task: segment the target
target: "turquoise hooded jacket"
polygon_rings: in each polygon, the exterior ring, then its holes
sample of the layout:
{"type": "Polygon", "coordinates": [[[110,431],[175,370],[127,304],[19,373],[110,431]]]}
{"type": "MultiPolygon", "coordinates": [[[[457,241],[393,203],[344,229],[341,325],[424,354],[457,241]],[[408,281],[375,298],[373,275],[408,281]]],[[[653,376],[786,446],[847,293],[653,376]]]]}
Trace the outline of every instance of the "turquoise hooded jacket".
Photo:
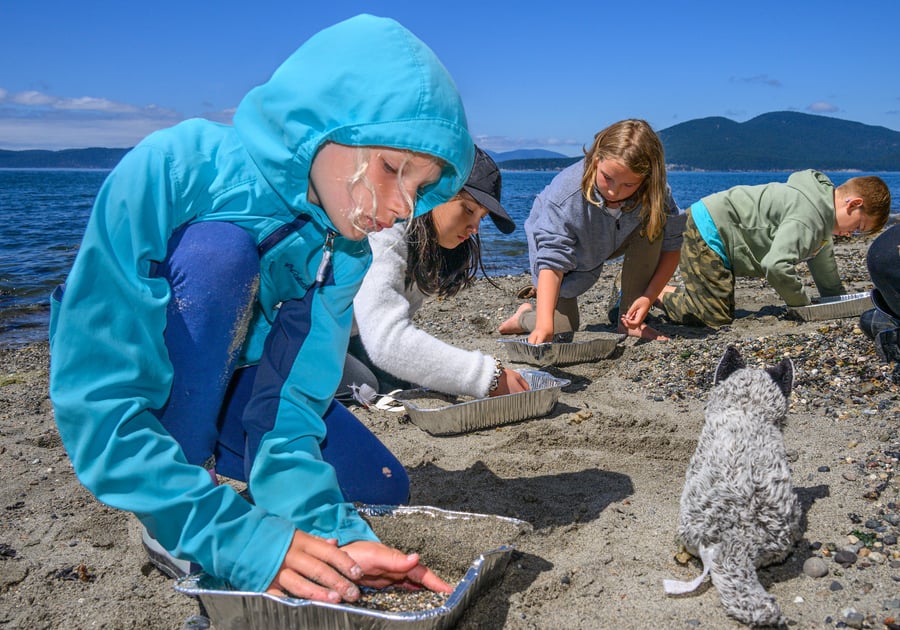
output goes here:
{"type": "Polygon", "coordinates": [[[321,459],[319,445],[326,435],[322,417],[339,382],[352,319],[352,300],[372,259],[368,243],[341,237],[323,209],[307,201],[308,176],[315,153],[326,141],[355,146],[386,146],[430,154],[444,161],[441,179],[422,192],[414,212],[418,215],[453,197],[467,179],[475,155],[462,104],[449,73],[424,43],[393,20],[361,15],[315,34],[278,68],[268,82],[250,91],[237,108],[233,127],[194,119],[148,136],[122,159],[100,190],[79,251],[64,288],[51,298],[51,396],[61,437],[80,481],[103,503],[135,513],[151,534],[177,557],[195,562],[241,590],[264,591],[275,577],[296,529],[346,542],[377,539],[362,518],[342,497],[333,468],[321,459]],[[203,467],[188,464],[179,446],[150,412],[165,406],[174,377],[163,335],[171,289],[164,279],[150,276],[152,264],[165,259],[169,238],[181,225],[203,221],[229,221],[251,233],[260,247],[259,289],[246,337],[236,336],[243,365],[260,361],[264,341],[277,353],[287,329],[276,319],[282,304],[303,301],[302,343],[294,343],[283,385],[268,404],[274,416],[258,447],[249,482],[255,506],[227,486],[214,486],[203,467]],[[326,246],[332,249],[328,282],[315,283],[326,246]]]}

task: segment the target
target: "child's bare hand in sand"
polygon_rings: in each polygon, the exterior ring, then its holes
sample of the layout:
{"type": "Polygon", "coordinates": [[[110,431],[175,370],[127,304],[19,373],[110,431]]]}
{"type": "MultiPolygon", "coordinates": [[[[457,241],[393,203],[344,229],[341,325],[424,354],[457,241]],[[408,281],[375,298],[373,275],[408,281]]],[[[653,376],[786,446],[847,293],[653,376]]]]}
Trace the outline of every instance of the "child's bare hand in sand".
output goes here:
{"type": "Polygon", "coordinates": [[[341,547],[361,566],[364,575],[356,583],[373,588],[384,588],[390,586],[398,586],[415,590],[425,588],[435,592],[452,593],[452,586],[440,578],[436,574],[421,563],[418,554],[407,554],[378,542],[368,541],[357,541],[341,547]]]}
{"type": "Polygon", "coordinates": [[[273,595],[282,596],[289,592],[293,596],[318,601],[337,603],[344,601],[356,601],[361,594],[355,583],[364,578],[364,570],[348,553],[337,547],[336,539],[326,539],[297,530],[294,534],[289,548],[275,577],[266,592],[273,595]]]}
{"type": "Polygon", "coordinates": [[[498,380],[497,387],[487,393],[492,397],[515,393],[519,393],[530,389],[529,384],[522,375],[515,371],[504,367],[498,380]]]}
{"type": "Polygon", "coordinates": [[[620,333],[624,333],[630,336],[653,340],[664,341],[670,339],[644,323],[646,317],[652,304],[651,300],[647,297],[641,296],[634,301],[627,312],[621,316],[618,329],[620,333]]]}
{"type": "Polygon", "coordinates": [[[548,330],[542,329],[536,329],[528,336],[528,343],[533,344],[538,344],[551,342],[553,338],[554,332],[552,329],[548,330]]]}

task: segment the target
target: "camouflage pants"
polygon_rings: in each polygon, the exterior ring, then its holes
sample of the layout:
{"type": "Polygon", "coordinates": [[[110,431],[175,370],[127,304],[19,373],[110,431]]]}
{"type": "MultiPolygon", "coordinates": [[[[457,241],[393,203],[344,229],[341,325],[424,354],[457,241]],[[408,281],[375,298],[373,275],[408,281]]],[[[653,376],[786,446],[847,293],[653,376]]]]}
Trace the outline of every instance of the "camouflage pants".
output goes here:
{"type": "Polygon", "coordinates": [[[688,325],[717,327],[729,324],[735,319],[735,299],[734,294],[735,280],[732,271],[725,267],[723,260],[706,243],[700,235],[692,218],[688,216],[678,268],[685,287],[663,294],[660,298],[661,304],[667,315],[672,321],[688,325]]]}

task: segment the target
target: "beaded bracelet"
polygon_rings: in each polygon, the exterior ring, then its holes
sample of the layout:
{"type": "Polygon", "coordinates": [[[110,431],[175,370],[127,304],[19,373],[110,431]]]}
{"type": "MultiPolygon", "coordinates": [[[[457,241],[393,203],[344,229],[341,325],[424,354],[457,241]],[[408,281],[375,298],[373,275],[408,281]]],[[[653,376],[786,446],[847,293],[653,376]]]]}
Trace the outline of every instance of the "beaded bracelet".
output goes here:
{"type": "Polygon", "coordinates": [[[503,373],[504,368],[498,359],[494,359],[495,361],[495,368],[492,380],[491,380],[488,391],[491,392],[497,389],[499,385],[499,380],[503,373]]]}

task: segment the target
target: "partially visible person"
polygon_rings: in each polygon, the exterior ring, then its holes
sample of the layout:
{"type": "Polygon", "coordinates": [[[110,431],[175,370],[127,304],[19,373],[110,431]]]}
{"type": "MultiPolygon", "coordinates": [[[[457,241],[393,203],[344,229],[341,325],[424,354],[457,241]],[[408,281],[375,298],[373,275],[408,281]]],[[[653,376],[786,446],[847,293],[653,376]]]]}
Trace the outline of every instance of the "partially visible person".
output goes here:
{"type": "Polygon", "coordinates": [[[369,236],[374,261],[354,301],[354,319],[358,334],[352,336],[343,378],[337,397],[350,403],[362,384],[381,394],[396,387],[424,387],[451,394],[481,398],[525,391],[529,388],[526,380],[517,372],[505,367],[495,358],[479,351],[460,348],[438,339],[417,327],[411,320],[428,296],[451,297],[472,284],[478,269],[482,268],[479,224],[488,214],[498,229],[507,234],[515,230],[515,224],[501,204],[501,173],[489,155],[477,147],[475,161],[471,174],[460,192],[454,199],[411,221],[369,236]]]}
{"type": "Polygon", "coordinates": [[[860,327],[868,337],[874,341],[876,353],[883,362],[900,362],[900,225],[894,225],[876,238],[869,247],[867,254],[867,267],[874,287],[870,294],[875,307],[863,313],[860,318],[860,327]]]}
{"type": "Polygon", "coordinates": [[[409,553],[383,545],[352,503],[397,503],[409,500],[409,478],[399,461],[347,410],[332,399],[340,378],[352,322],[352,300],[372,259],[366,235],[447,201],[459,191],[470,172],[475,152],[454,80],[427,46],[395,21],[363,14],[315,34],[238,104],[233,126],[197,119],[151,134],[126,155],[107,178],[98,195],[79,252],[66,281],[52,296],[50,393],[60,434],[79,479],[102,503],[134,513],[144,527],[143,539],[152,563],[173,577],[201,569],[242,590],[336,602],[358,600],[361,586],[401,585],[449,592],[450,586],[409,553]],[[217,480],[217,474],[247,482],[250,500],[217,480]]]}
{"type": "Polygon", "coordinates": [[[826,175],[813,169],[792,173],[786,183],[775,182],[761,185],[741,185],[708,196],[690,206],[679,268],[684,287],[666,286],[658,303],[672,321],[689,325],[720,327],[731,323],[735,316],[735,277],[763,277],[790,307],[807,306],[812,300],[801,282],[797,265],[806,261],[821,298],[845,294],[834,255],[832,235],[876,234],[886,223],[890,207],[890,193],[884,181],[875,176],[854,177],[836,187],[826,175]]]}
{"type": "Polygon", "coordinates": [[[529,334],[528,341],[533,344],[552,341],[554,334],[577,331],[580,324],[578,298],[596,283],[606,261],[623,255],[618,330],[631,336],[662,340],[667,339],[644,322],[648,312],[677,267],[684,221],[667,184],[663,146],[655,132],[644,120],[629,119],[617,122],[597,133],[593,144],[582,160],[565,169],[537,196],[525,225],[536,304],[524,303],[498,328],[501,334],[529,334]]]}

